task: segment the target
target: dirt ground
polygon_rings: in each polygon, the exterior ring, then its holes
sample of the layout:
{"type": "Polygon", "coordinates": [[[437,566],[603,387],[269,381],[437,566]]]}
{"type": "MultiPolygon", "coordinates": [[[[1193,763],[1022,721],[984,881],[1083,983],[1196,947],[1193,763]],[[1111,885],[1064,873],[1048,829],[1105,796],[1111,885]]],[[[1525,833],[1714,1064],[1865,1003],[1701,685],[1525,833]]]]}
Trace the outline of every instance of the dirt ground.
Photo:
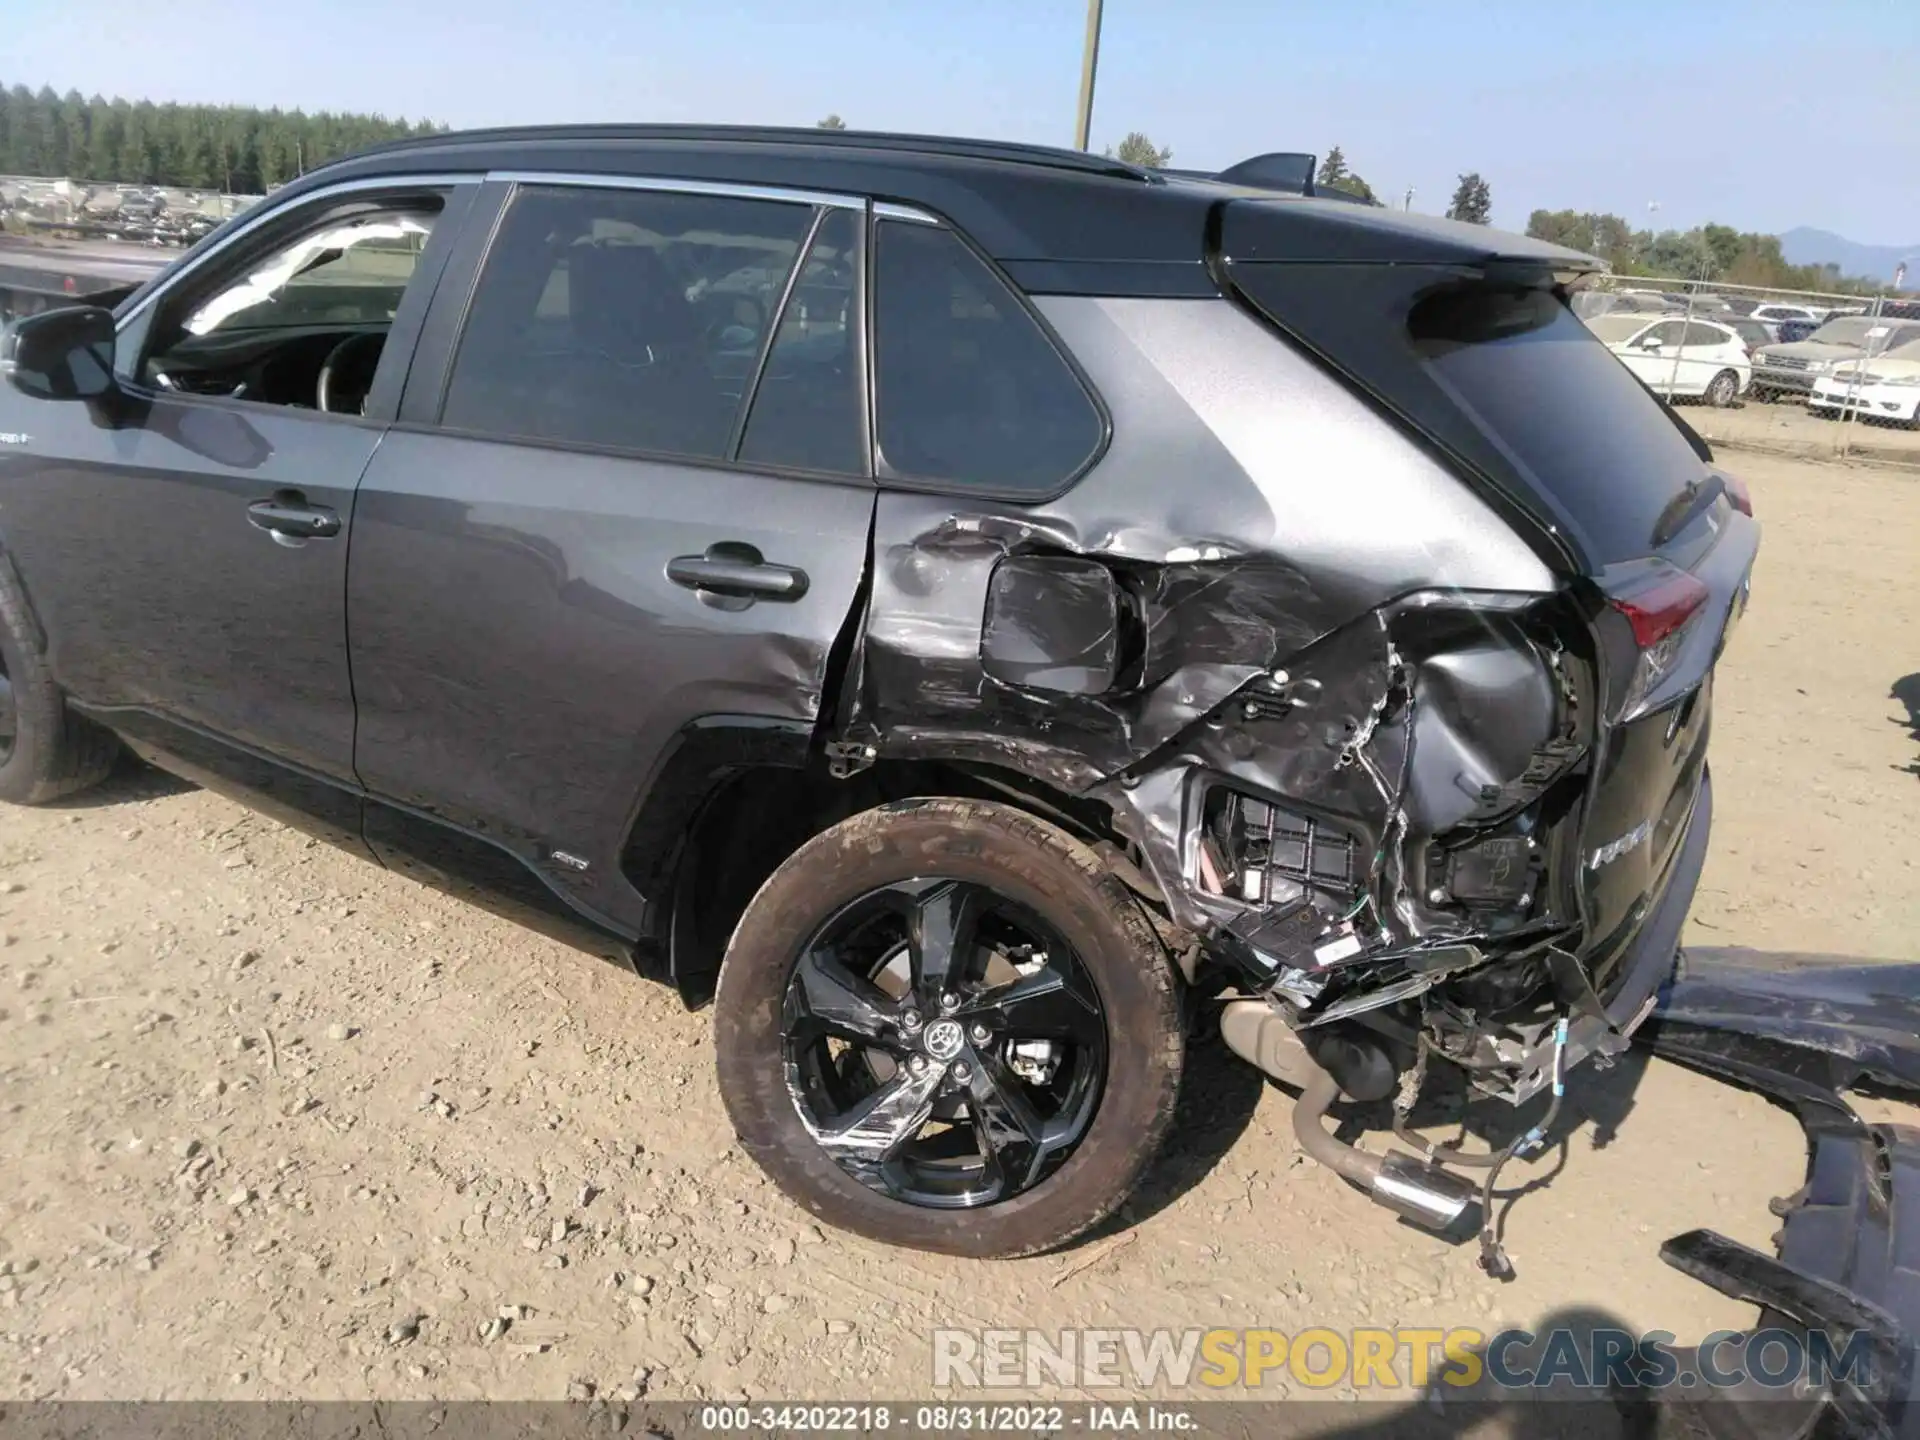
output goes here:
{"type": "MultiPolygon", "coordinates": [[[[1701,1223],[1765,1246],[1768,1198],[1798,1186],[1804,1154],[1795,1124],[1761,1100],[1659,1063],[1580,1077],[1564,1142],[1504,1181],[1517,1282],[1498,1286],[1476,1270],[1473,1254],[1404,1225],[1296,1155],[1286,1093],[1200,1043],[1175,1144],[1121,1223],[1066,1254],[998,1265],[925,1257],[819,1231],[733,1148],[712,1076],[707,1014],[686,1012],[674,995],[361,863],[215,797],[131,766],[105,790],[62,808],[0,816],[0,1398],[371,1398],[600,1396],[817,1398],[927,1395],[934,1327],[1536,1325],[1552,1316],[1603,1316],[1692,1339],[1752,1314],[1661,1265],[1659,1241],[1701,1223]]],[[[1920,931],[1918,748],[1889,686],[1920,668],[1920,477],[1732,453],[1768,528],[1751,611],[1721,672],[1714,749],[1719,825],[1690,940],[1897,959],[1920,931]]]]}
{"type": "Polygon", "coordinates": [[[1860,462],[1920,468],[1920,431],[1877,421],[1836,420],[1810,410],[1803,400],[1783,396],[1769,403],[1749,398],[1734,407],[1722,410],[1690,403],[1680,409],[1687,422],[1713,443],[1769,452],[1784,457],[1826,460],[1845,458],[1860,462]]]}

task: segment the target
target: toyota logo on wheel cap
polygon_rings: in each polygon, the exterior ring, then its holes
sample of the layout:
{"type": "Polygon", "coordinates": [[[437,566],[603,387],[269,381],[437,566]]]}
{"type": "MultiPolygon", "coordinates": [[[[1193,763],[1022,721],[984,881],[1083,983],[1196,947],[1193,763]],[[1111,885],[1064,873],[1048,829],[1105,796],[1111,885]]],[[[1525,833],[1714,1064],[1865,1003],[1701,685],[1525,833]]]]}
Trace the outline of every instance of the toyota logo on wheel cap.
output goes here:
{"type": "Polygon", "coordinates": [[[935,1060],[943,1063],[953,1060],[961,1051],[964,1044],[964,1032],[959,1022],[951,1019],[942,1019],[931,1024],[925,1029],[923,1043],[928,1055],[935,1060]]]}

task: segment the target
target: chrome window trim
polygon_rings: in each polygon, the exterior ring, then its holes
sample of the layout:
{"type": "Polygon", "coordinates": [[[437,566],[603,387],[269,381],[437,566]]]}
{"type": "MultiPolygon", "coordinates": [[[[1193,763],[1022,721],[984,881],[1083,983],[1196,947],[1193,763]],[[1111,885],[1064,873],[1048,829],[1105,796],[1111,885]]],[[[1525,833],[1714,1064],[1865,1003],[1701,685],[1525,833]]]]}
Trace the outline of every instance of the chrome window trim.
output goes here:
{"type": "Polygon", "coordinates": [[[872,210],[875,218],[907,221],[938,226],[941,222],[938,217],[918,208],[894,202],[875,201],[872,210]]]}
{"type": "Polygon", "coordinates": [[[283,204],[271,204],[264,198],[245,222],[200,252],[190,251],[181,258],[180,268],[167,276],[129,308],[116,316],[116,331],[122,331],[154,303],[203,268],[205,264],[272,221],[311,202],[369,191],[416,186],[455,186],[480,184],[483,177],[473,172],[459,173],[405,173],[345,180],[308,191],[283,204]]]}
{"type": "Polygon", "coordinates": [[[514,169],[489,171],[485,178],[490,182],[502,182],[517,185],[547,185],[702,195],[757,200],[864,211],[867,207],[866,198],[804,189],[681,178],[602,173],[514,169]]]}

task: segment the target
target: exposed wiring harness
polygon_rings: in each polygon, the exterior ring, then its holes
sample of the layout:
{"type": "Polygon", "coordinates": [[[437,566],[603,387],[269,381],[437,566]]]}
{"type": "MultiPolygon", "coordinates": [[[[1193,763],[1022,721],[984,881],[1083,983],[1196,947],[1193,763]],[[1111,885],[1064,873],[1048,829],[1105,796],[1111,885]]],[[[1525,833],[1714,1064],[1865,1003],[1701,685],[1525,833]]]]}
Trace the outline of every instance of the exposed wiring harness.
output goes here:
{"type": "Polygon", "coordinates": [[[1527,1158],[1538,1151],[1557,1119],[1565,1092],[1564,1061],[1569,1029],[1569,1019],[1562,1015],[1555,1023],[1550,1103],[1541,1120],[1507,1146],[1484,1153],[1463,1152],[1456,1146],[1438,1146],[1412,1132],[1407,1120],[1424,1082],[1431,1042],[1425,1033],[1421,1033],[1415,1066],[1404,1076],[1394,1103],[1393,1132],[1400,1140],[1421,1154],[1428,1164],[1485,1169],[1480,1191],[1481,1221],[1478,1262],[1481,1269],[1498,1280],[1513,1279],[1515,1270],[1498,1237],[1493,1206],[1494,1187],[1506,1163],[1516,1156],[1527,1158]]]}
{"type": "Polygon", "coordinates": [[[1483,1180],[1480,1198],[1482,1224],[1479,1236],[1479,1267],[1495,1279],[1511,1280],[1515,1273],[1514,1268],[1497,1234],[1493,1203],[1494,1188],[1501,1170],[1515,1154],[1530,1156],[1542,1145],[1558,1115],[1565,1094],[1564,1060],[1569,1024],[1567,1017],[1563,1016],[1556,1021],[1550,1104],[1542,1120],[1497,1154],[1499,1158],[1488,1169],[1483,1180]]]}
{"type": "Polygon", "coordinates": [[[1385,864],[1403,841],[1407,824],[1405,805],[1412,771],[1415,698],[1407,667],[1390,641],[1386,644],[1391,677],[1385,690],[1342,753],[1340,763],[1357,763],[1367,773],[1387,805],[1387,817],[1378,846],[1371,858],[1356,901],[1339,919],[1350,922],[1364,910],[1371,910],[1375,926],[1386,928],[1375,891],[1385,864]],[[1405,696],[1403,757],[1397,782],[1389,788],[1387,778],[1366,751],[1396,692],[1405,696]]]}

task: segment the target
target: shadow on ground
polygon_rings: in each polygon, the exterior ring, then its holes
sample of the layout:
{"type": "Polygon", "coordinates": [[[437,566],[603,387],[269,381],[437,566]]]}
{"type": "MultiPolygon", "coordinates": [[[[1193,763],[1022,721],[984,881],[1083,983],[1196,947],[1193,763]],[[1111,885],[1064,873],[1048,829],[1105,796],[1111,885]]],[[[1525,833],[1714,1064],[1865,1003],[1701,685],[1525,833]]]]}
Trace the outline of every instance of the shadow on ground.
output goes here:
{"type": "Polygon", "coordinates": [[[122,751],[109,776],[98,785],[80,793],[52,802],[44,808],[52,810],[94,810],[190,792],[198,788],[193,783],[146,764],[128,752],[122,751]]]}
{"type": "MultiPolygon", "coordinates": [[[[1493,1193],[1496,1237],[1503,1238],[1506,1215],[1521,1198],[1551,1186],[1565,1169],[1573,1137],[1586,1128],[1590,1147],[1602,1150],[1612,1143],[1635,1104],[1635,1096],[1653,1056],[1637,1046],[1614,1058],[1605,1068],[1593,1060],[1567,1076],[1565,1097],[1549,1125],[1550,1095],[1544,1092],[1517,1107],[1501,1100],[1468,1092],[1464,1075],[1450,1066],[1436,1066],[1408,1118],[1410,1129],[1433,1144],[1474,1154],[1488,1154],[1504,1148],[1541,1125],[1540,1148],[1555,1152],[1550,1167],[1505,1170],[1493,1193]]],[[[1364,1105],[1335,1105],[1336,1137],[1346,1143],[1364,1142],[1369,1149],[1419,1149],[1393,1136],[1391,1105],[1384,1102],[1364,1105]]],[[[1455,1246],[1477,1241],[1481,1220],[1477,1204],[1454,1229],[1438,1238],[1455,1246]]],[[[1484,1169],[1455,1164],[1454,1170],[1478,1185],[1484,1169]]]]}
{"type": "Polygon", "coordinates": [[[1093,1241],[1126,1229],[1161,1211],[1204,1180],[1239,1140],[1251,1122],[1267,1082],[1262,1073],[1230,1051],[1220,1036],[1216,1017],[1205,1008],[1190,1037],[1176,1116],[1163,1150],[1120,1213],[1085,1238],[1093,1241]]]}
{"type": "MultiPolygon", "coordinates": [[[[1902,677],[1894,681],[1891,687],[1891,696],[1905,707],[1907,714],[1904,720],[1896,719],[1895,723],[1906,725],[1915,744],[1920,746],[1920,671],[1902,677]]],[[[1920,756],[1900,769],[1920,777],[1920,756]]]]}

